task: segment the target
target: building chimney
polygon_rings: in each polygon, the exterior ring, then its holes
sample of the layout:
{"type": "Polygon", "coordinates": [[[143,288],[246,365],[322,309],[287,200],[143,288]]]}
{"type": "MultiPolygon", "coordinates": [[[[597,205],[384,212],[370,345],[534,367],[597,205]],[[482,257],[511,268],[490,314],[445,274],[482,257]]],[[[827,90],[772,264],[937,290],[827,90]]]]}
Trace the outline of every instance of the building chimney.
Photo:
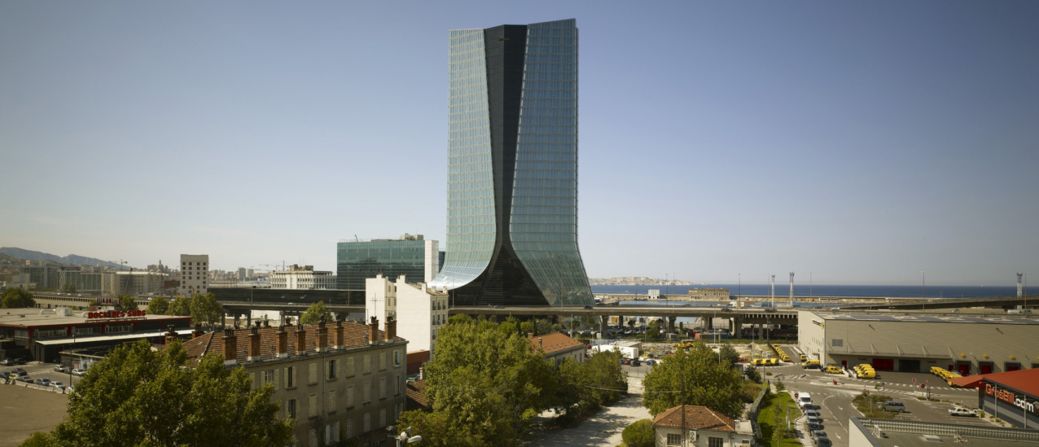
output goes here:
{"type": "Polygon", "coordinates": [[[343,349],[345,346],[345,333],[342,319],[337,319],[336,321],[334,345],[335,349],[343,349]]]}
{"type": "Polygon", "coordinates": [[[204,333],[201,327],[201,324],[196,323],[194,326],[194,329],[191,335],[193,339],[194,338],[198,337],[204,334],[204,333]]]}
{"type": "Polygon", "coordinates": [[[303,324],[298,324],[296,332],[296,351],[295,349],[297,355],[306,355],[306,333],[303,324]]]}
{"type": "Polygon", "coordinates": [[[284,325],[279,325],[277,333],[276,354],[277,358],[284,358],[288,356],[287,347],[288,347],[287,336],[287,332],[284,325]]]}
{"type": "Polygon", "coordinates": [[[328,332],[324,318],[319,321],[318,328],[318,337],[316,351],[321,352],[327,351],[328,341],[328,332]]]}
{"type": "Polygon", "coordinates": [[[236,337],[234,329],[224,329],[223,342],[224,365],[233,365],[237,363],[236,351],[237,345],[236,337]]]}
{"type": "Polygon", "coordinates": [[[396,336],[396,320],[390,316],[385,323],[384,340],[388,342],[393,340],[396,336]]]}
{"type": "Polygon", "coordinates": [[[250,328],[250,333],[249,354],[247,357],[247,361],[251,362],[260,360],[260,350],[261,340],[259,330],[260,323],[258,322],[250,328]]]}
{"type": "Polygon", "coordinates": [[[378,320],[376,316],[372,316],[368,325],[368,343],[373,344],[377,342],[377,334],[378,320]]]}
{"type": "Polygon", "coordinates": [[[539,349],[539,350],[544,351],[543,341],[543,337],[539,337],[537,338],[539,349]]]}
{"type": "Polygon", "coordinates": [[[424,380],[424,367],[419,366],[418,376],[418,380],[424,380]]]}
{"type": "Polygon", "coordinates": [[[174,325],[169,325],[168,330],[165,334],[165,344],[168,346],[173,342],[177,340],[177,334],[174,329],[174,325]]]}

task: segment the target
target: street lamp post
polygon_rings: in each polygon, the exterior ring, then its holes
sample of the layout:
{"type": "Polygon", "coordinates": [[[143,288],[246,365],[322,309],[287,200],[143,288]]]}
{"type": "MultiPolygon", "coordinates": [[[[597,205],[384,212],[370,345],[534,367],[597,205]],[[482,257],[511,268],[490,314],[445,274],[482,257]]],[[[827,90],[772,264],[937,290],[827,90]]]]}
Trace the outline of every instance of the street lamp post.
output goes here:
{"type": "Polygon", "coordinates": [[[403,431],[396,435],[392,434],[395,431],[396,427],[392,426],[387,427],[387,431],[391,433],[391,434],[387,436],[394,440],[396,447],[402,447],[408,444],[413,444],[422,441],[421,435],[409,436],[408,432],[412,430],[412,427],[409,427],[403,431]]]}

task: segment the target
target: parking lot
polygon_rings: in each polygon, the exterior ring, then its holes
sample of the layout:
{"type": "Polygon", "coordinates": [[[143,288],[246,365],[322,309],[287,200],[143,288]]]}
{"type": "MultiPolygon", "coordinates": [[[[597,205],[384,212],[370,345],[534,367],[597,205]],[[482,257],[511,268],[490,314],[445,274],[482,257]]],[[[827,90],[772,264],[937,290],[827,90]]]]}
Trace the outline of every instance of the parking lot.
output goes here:
{"type": "MultiPolygon", "coordinates": [[[[59,372],[54,369],[57,365],[52,363],[30,362],[26,364],[0,368],[0,372],[14,373],[19,368],[24,369],[31,380],[35,381],[38,379],[46,379],[52,382],[59,382],[66,386],[72,384],[73,386],[78,383],[81,377],[64,372],[59,372]]],[[[24,385],[24,382],[18,380],[17,385],[24,385]]]]}
{"type": "MultiPolygon", "coordinates": [[[[852,402],[854,397],[866,391],[874,395],[889,397],[904,404],[906,411],[898,414],[895,418],[899,420],[991,426],[989,422],[977,417],[950,416],[948,410],[958,405],[973,409],[977,407],[977,390],[950,387],[938,378],[928,373],[901,373],[880,371],[877,379],[861,380],[842,375],[826,374],[818,370],[802,368],[798,365],[788,364],[783,366],[763,368],[759,371],[772,373],[766,378],[782,382],[789,391],[810,393],[814,404],[818,405],[825,431],[835,447],[846,447],[848,443],[848,422],[850,418],[861,415],[852,402]]],[[[814,443],[805,435],[803,439],[806,446],[814,443]]],[[[799,424],[805,434],[804,424],[799,424]]]]}

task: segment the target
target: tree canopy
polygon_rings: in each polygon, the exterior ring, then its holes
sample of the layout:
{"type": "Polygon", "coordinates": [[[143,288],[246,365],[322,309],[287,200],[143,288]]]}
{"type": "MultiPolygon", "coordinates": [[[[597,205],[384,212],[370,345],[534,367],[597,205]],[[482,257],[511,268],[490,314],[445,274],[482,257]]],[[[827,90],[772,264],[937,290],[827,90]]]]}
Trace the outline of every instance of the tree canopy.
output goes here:
{"type": "Polygon", "coordinates": [[[116,301],[114,305],[115,310],[120,311],[137,310],[138,308],[134,297],[129,295],[122,295],[117,297],[116,301]]]}
{"type": "Polygon", "coordinates": [[[433,404],[433,413],[405,412],[402,416],[401,426],[423,427],[427,432],[415,431],[424,437],[423,443],[432,446],[474,446],[487,445],[510,446],[519,444],[525,428],[532,418],[542,411],[559,405],[560,387],[559,372],[539,353],[534,351],[525,335],[521,335],[516,324],[498,324],[485,320],[458,316],[439,331],[435,358],[426,365],[427,393],[433,404]]]}
{"type": "Polygon", "coordinates": [[[183,296],[178,296],[169,303],[166,314],[178,316],[187,316],[192,315],[191,306],[191,299],[183,296]]]}
{"type": "Polygon", "coordinates": [[[5,290],[0,301],[0,308],[16,308],[33,307],[35,306],[35,302],[31,293],[24,289],[20,288],[10,288],[5,290]]]}
{"type": "Polygon", "coordinates": [[[622,433],[622,440],[627,447],[653,447],[655,444],[655,433],[652,420],[648,419],[642,419],[633,423],[625,428],[622,433]]]}
{"type": "Polygon", "coordinates": [[[197,294],[192,296],[190,303],[190,312],[193,322],[198,323],[205,323],[210,326],[219,321],[223,318],[223,311],[222,307],[216,300],[215,296],[211,293],[197,294]]]}
{"type": "Polygon", "coordinates": [[[242,368],[226,369],[218,356],[205,356],[196,368],[185,368],[186,358],[185,352],[177,341],[162,351],[153,351],[146,341],[119,346],[103,360],[93,365],[70,397],[67,419],[58,426],[50,436],[33,436],[33,446],[82,446],[86,447],[235,445],[242,446],[284,446],[292,442],[291,422],[277,419],[278,407],[269,400],[273,389],[268,385],[252,391],[249,377],[242,368]]]}
{"type": "Polygon", "coordinates": [[[166,297],[160,296],[151,298],[146,309],[149,314],[163,315],[168,313],[170,306],[170,301],[166,297]]]}
{"type": "Polygon", "coordinates": [[[318,302],[311,304],[300,317],[301,324],[308,325],[318,324],[323,319],[326,321],[331,321],[331,312],[328,310],[323,301],[318,301],[318,302]]]}
{"type": "Polygon", "coordinates": [[[653,415],[680,404],[703,405],[732,417],[737,417],[742,407],[742,392],[743,377],[737,369],[732,367],[704,344],[697,342],[690,350],[678,350],[673,354],[666,357],[646,375],[643,382],[645,389],[643,402],[653,415]]]}

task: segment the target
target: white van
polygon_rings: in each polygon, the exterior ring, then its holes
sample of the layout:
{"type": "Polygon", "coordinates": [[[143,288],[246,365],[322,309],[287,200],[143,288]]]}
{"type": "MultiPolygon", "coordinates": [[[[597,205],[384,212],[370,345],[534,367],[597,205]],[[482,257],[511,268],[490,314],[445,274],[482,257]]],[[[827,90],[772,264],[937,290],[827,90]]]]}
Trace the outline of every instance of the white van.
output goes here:
{"type": "Polygon", "coordinates": [[[797,399],[797,403],[800,408],[804,409],[806,405],[808,405],[812,403],[811,397],[809,393],[805,392],[798,394],[797,399]]]}

